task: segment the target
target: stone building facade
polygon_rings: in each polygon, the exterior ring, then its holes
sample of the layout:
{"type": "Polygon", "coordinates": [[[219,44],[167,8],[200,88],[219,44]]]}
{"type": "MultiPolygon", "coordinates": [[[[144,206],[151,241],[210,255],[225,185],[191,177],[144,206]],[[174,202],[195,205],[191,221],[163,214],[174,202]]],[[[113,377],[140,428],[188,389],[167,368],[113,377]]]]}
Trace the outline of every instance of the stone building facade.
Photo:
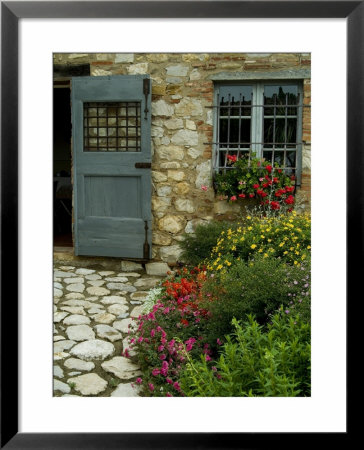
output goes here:
{"type": "MultiPolygon", "coordinates": [[[[192,233],[195,225],[213,219],[235,219],[242,206],[219,199],[213,188],[214,161],[216,149],[216,116],[214,108],[216,86],[223,84],[255,83],[295,81],[301,86],[302,120],[300,127],[301,150],[299,154],[300,182],[297,191],[297,209],[306,209],[310,208],[310,168],[311,164],[310,113],[311,96],[310,91],[310,54],[220,54],[183,53],[165,54],[110,54],[54,54],[54,67],[89,66],[89,75],[95,76],[149,74],[151,81],[151,140],[152,162],[151,170],[152,186],[151,208],[153,217],[152,242],[152,258],[173,264],[177,261],[180,253],[178,243],[183,237],[183,232],[192,233]],[[207,186],[207,190],[202,190],[201,186],[207,186]]],[[[55,75],[55,81],[60,83],[66,78],[55,75]]]]}

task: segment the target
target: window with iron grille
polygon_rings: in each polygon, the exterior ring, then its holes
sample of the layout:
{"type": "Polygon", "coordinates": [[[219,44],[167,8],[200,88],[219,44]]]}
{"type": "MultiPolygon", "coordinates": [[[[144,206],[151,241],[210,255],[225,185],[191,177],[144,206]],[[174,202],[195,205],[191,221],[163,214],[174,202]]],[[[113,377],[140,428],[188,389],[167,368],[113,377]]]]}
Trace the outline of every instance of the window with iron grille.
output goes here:
{"type": "Polygon", "coordinates": [[[258,157],[270,162],[274,165],[278,164],[288,175],[296,175],[297,184],[300,184],[302,141],[302,85],[298,82],[261,81],[235,84],[218,84],[215,88],[215,100],[214,104],[215,116],[214,142],[215,146],[214,161],[214,168],[216,172],[223,172],[231,168],[228,163],[228,155],[240,157],[246,155],[258,157]]]}

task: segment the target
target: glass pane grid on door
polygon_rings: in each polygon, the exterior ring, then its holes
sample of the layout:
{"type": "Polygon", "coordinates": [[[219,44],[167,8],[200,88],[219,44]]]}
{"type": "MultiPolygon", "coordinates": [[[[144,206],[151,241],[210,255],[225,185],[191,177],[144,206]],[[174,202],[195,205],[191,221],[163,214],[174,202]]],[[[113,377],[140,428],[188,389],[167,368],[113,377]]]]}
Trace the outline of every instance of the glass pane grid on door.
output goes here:
{"type": "Polygon", "coordinates": [[[83,148],[85,152],[141,152],[141,106],[140,102],[86,102],[83,104],[84,134],[84,146],[83,148]]]}

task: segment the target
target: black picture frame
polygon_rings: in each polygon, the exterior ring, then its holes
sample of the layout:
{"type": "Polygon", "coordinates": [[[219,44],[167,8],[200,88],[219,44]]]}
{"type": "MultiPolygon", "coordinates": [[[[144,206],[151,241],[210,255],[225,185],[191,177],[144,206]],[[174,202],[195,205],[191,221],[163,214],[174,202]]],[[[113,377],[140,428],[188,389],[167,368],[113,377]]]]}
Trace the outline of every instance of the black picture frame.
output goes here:
{"type": "MultiPolygon", "coordinates": [[[[280,433],[82,433],[18,433],[18,393],[7,387],[16,385],[16,377],[18,366],[18,342],[14,322],[11,323],[11,340],[5,336],[9,329],[8,317],[18,317],[18,272],[13,268],[18,267],[18,79],[18,21],[22,18],[254,18],[347,18],[347,179],[347,313],[349,301],[360,288],[359,284],[363,271],[363,223],[364,201],[363,179],[364,141],[364,1],[155,1],[135,1],[97,1],[47,2],[19,1],[1,2],[1,282],[1,448],[12,449],[160,449],[211,448],[216,449],[239,448],[265,448],[273,443],[278,443],[282,447],[307,445],[312,436],[308,433],[301,434],[297,440],[297,433],[285,434],[283,440],[280,433]]],[[[345,445],[351,434],[349,409],[347,432],[331,434],[339,445],[345,445]]],[[[328,442],[326,433],[315,433],[314,442],[328,442]]]]}

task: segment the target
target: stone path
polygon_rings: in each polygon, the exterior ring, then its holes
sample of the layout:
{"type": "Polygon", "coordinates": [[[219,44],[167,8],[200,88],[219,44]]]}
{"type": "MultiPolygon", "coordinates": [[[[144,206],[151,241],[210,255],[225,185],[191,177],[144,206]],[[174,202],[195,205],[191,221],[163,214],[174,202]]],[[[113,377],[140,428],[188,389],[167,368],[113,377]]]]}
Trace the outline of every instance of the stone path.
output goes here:
{"type": "Polygon", "coordinates": [[[147,265],[148,276],[140,264],[124,261],[121,266],[123,271],[97,269],[68,265],[63,262],[55,262],[54,269],[54,396],[103,396],[110,397],[139,396],[139,387],[134,383],[140,372],[135,360],[135,353],[129,351],[130,358],[123,357],[123,352],[128,346],[128,327],[133,322],[132,318],[138,317],[142,310],[148,291],[160,281],[168,266],[162,263],[151,263],[147,265]]]}

